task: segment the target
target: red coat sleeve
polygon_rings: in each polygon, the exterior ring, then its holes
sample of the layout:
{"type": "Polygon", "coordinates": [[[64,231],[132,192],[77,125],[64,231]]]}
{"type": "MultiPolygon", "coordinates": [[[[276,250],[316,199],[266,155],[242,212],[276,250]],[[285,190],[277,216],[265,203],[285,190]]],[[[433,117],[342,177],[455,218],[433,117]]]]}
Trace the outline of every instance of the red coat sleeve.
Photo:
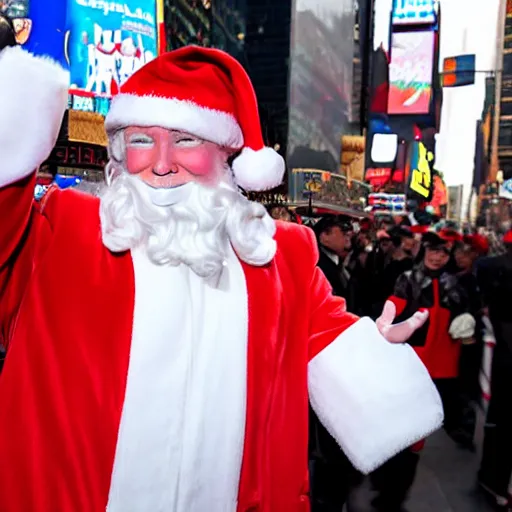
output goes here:
{"type": "Polygon", "coordinates": [[[0,189],[0,217],[2,220],[0,224],[0,270],[3,270],[19,252],[22,242],[26,237],[33,208],[34,197],[35,175],[33,174],[24,179],[0,189]]]}
{"type": "Polygon", "coordinates": [[[48,229],[42,217],[38,214],[34,201],[34,174],[24,179],[0,189],[0,217],[2,221],[0,225],[0,342],[6,349],[14,325],[19,306],[28,282],[36,265],[35,257],[36,241],[42,237],[36,236],[48,229]]]}
{"type": "Polygon", "coordinates": [[[7,344],[24,290],[34,268],[33,251],[39,240],[37,232],[46,225],[41,216],[37,215],[33,199],[34,189],[34,172],[49,155],[57,139],[67,104],[69,81],[69,73],[58,64],[47,58],[34,56],[20,47],[7,47],[0,52],[0,89],[7,101],[3,102],[2,114],[0,118],[0,343],[7,344]]]}

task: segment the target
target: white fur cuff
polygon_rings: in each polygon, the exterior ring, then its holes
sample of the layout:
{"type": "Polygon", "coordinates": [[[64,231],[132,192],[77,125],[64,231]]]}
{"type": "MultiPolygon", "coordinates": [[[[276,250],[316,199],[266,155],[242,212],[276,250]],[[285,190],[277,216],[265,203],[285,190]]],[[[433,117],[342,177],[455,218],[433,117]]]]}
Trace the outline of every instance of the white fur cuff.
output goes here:
{"type": "Polygon", "coordinates": [[[379,332],[374,322],[364,317],[350,327],[309,363],[308,378],[309,393],[311,405],[326,428],[337,441],[353,465],[363,473],[370,473],[391,457],[429,435],[443,424],[443,408],[439,395],[426,369],[410,346],[403,344],[392,344],[386,341],[379,332]]]}
{"type": "Polygon", "coordinates": [[[0,90],[2,94],[2,112],[0,118],[0,187],[16,182],[32,173],[49,155],[56,141],[67,105],[69,81],[69,74],[57,63],[47,58],[34,56],[19,47],[10,47],[0,51],[0,90]]]}
{"type": "Polygon", "coordinates": [[[191,102],[174,98],[165,98],[153,96],[140,96],[129,94],[121,94],[113,98],[110,110],[105,121],[106,130],[110,135],[117,130],[131,126],[151,127],[157,126],[169,129],[180,130],[193,134],[205,140],[230,148],[239,149],[243,144],[243,135],[240,127],[234,117],[226,113],[210,109],[191,102]]]}

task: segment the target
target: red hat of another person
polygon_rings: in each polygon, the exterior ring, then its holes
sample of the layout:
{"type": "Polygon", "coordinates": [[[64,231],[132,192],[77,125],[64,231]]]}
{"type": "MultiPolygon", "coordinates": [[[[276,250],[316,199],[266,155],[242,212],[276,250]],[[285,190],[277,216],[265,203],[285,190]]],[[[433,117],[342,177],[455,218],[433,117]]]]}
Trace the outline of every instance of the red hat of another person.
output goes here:
{"type": "Polygon", "coordinates": [[[415,224],[417,225],[413,225],[409,228],[412,234],[424,234],[430,231],[431,227],[427,225],[423,225],[415,224]]]}
{"type": "Polygon", "coordinates": [[[512,244],[512,230],[508,230],[503,237],[503,243],[506,244],[512,244]]]}
{"type": "Polygon", "coordinates": [[[457,231],[453,229],[448,228],[444,228],[437,232],[437,233],[440,238],[445,241],[451,243],[459,242],[463,240],[463,235],[457,231]]]}
{"type": "Polygon", "coordinates": [[[487,238],[479,234],[474,234],[470,235],[466,235],[463,240],[465,245],[469,246],[474,252],[481,256],[484,256],[488,254],[490,247],[487,238]]]}
{"type": "Polygon", "coordinates": [[[273,188],[281,184],[285,169],[284,159],[271,148],[265,146],[261,130],[257,101],[251,81],[242,66],[231,56],[221,50],[192,46],[188,46],[161,55],[147,64],[134,74],[122,85],[118,94],[114,97],[105,122],[107,132],[110,137],[119,130],[131,126],[151,127],[156,126],[174,130],[182,130],[201,138],[240,153],[234,160],[232,166],[235,182],[246,191],[260,191],[273,188]]]}

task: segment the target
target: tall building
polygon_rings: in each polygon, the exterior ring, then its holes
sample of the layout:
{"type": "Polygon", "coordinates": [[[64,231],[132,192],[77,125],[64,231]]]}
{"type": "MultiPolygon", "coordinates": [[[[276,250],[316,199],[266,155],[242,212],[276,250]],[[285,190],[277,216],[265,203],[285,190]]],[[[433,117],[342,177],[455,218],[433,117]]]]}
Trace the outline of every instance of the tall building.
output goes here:
{"type": "Polygon", "coordinates": [[[244,61],[244,53],[246,41],[247,23],[247,0],[218,0],[212,2],[212,45],[229,53],[242,62],[244,61]]]}
{"type": "Polygon", "coordinates": [[[165,0],[165,23],[168,47],[170,49],[174,49],[191,44],[208,47],[212,45],[212,15],[211,2],[208,0],[165,0]]]}
{"type": "Polygon", "coordinates": [[[286,154],[288,133],[289,105],[288,99],[290,52],[290,35],[292,4],[290,0],[247,0],[247,29],[244,60],[243,62],[253,82],[260,105],[260,113],[265,137],[268,144],[279,148],[282,154],[286,154]]]}
{"type": "Polygon", "coordinates": [[[350,119],[352,131],[357,132],[361,132],[361,115],[362,93],[363,64],[362,60],[360,40],[359,12],[356,12],[356,22],[354,28],[354,45],[353,66],[352,97],[350,115],[350,119]]]}
{"type": "Polygon", "coordinates": [[[294,7],[292,22],[289,117],[290,121],[288,143],[289,165],[294,168],[303,167],[307,156],[308,167],[335,172],[339,171],[341,143],[341,136],[351,134],[350,120],[352,107],[355,7],[353,0],[348,0],[313,2],[309,0],[296,0],[294,7]]]}
{"type": "MultiPolygon", "coordinates": [[[[223,49],[238,59],[247,71],[253,83],[259,103],[262,128],[266,144],[273,147],[286,157],[289,167],[307,166],[323,170],[338,172],[340,163],[341,136],[360,131],[350,125],[354,109],[359,110],[357,97],[353,97],[353,69],[359,57],[354,54],[354,28],[356,3],[352,0],[166,0],[166,24],[169,48],[174,48],[187,44],[199,44],[223,49]]],[[[360,82],[356,82],[356,87],[360,89],[360,82]]]]}

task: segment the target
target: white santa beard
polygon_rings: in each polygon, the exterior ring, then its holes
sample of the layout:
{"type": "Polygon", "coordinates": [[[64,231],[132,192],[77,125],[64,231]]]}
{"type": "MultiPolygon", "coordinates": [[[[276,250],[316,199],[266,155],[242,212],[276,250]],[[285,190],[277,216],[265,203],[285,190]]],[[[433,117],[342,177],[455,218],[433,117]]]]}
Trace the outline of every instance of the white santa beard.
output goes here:
{"type": "Polygon", "coordinates": [[[217,187],[213,188],[190,183],[192,190],[185,200],[169,206],[153,205],[148,187],[139,179],[122,171],[101,196],[100,212],[103,243],[114,252],[120,252],[140,247],[144,248],[149,259],[155,264],[176,266],[182,263],[188,266],[201,277],[211,277],[220,274],[231,243],[240,259],[252,265],[265,265],[274,257],[276,246],[273,236],[275,232],[275,224],[262,205],[247,200],[229,183],[223,182],[217,187]]]}

